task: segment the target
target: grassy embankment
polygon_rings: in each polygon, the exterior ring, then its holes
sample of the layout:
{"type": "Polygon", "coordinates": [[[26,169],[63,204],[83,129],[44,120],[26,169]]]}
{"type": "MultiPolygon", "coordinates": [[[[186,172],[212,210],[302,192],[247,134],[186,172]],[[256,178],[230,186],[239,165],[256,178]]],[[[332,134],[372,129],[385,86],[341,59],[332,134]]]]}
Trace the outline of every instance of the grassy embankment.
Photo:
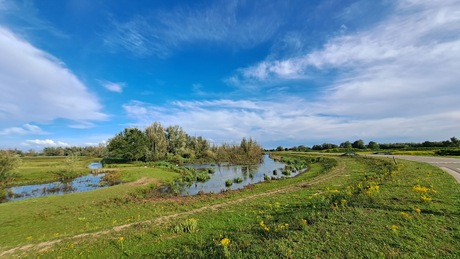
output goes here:
{"type": "MultiPolygon", "coordinates": [[[[382,160],[370,158],[337,157],[338,165],[331,171],[323,171],[320,163],[312,164],[309,172],[295,178],[259,184],[240,192],[188,197],[149,198],[148,192],[140,192],[143,196],[122,195],[123,185],[87,193],[37,199],[15,203],[0,204],[0,229],[1,251],[16,246],[51,240],[62,240],[52,246],[43,246],[44,250],[32,249],[17,253],[37,257],[121,257],[125,256],[142,257],[247,257],[251,258],[274,257],[459,257],[460,246],[457,241],[460,237],[460,187],[447,173],[428,165],[400,160],[398,166],[393,165],[391,160],[382,160]],[[80,238],[69,238],[75,234],[105,230],[118,225],[137,222],[125,228],[80,238]],[[102,197],[103,191],[113,193],[113,196],[102,197]]],[[[309,156],[291,154],[299,160],[309,156]]]]}

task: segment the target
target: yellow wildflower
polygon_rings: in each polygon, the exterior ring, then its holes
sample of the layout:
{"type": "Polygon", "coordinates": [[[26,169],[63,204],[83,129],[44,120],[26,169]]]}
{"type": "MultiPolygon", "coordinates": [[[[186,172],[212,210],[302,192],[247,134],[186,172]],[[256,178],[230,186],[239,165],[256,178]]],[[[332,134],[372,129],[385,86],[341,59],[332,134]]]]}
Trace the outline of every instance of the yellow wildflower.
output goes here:
{"type": "Polygon", "coordinates": [[[421,213],[421,209],[419,208],[415,208],[414,211],[419,214],[421,213]]]}
{"type": "Polygon", "coordinates": [[[412,218],[409,214],[405,212],[401,212],[400,215],[405,219],[411,219],[412,218]]]}
{"type": "Polygon", "coordinates": [[[119,237],[118,241],[121,242],[125,241],[124,240],[124,237],[119,237]]]}
{"type": "Polygon", "coordinates": [[[231,242],[229,238],[224,238],[220,241],[221,245],[226,246],[228,246],[230,243],[231,242]]]}
{"type": "Polygon", "coordinates": [[[429,191],[429,188],[421,186],[422,185],[417,185],[413,187],[412,186],[412,190],[415,192],[421,192],[425,193],[429,191]]]}
{"type": "Polygon", "coordinates": [[[428,202],[432,201],[432,198],[428,197],[424,195],[423,195],[420,197],[421,201],[428,202]]]}

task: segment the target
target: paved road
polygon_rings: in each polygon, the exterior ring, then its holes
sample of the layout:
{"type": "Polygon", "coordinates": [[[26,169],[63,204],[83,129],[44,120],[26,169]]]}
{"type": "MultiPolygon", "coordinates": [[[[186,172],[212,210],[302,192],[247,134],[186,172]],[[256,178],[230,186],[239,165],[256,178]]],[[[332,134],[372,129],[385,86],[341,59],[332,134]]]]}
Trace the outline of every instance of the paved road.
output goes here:
{"type": "MultiPolygon", "coordinates": [[[[398,159],[403,159],[407,160],[427,163],[438,167],[447,172],[451,175],[456,179],[459,184],[460,182],[460,159],[458,158],[453,158],[435,157],[413,156],[398,155],[390,156],[385,155],[385,156],[389,157],[394,157],[398,159]]],[[[384,156],[384,155],[371,155],[374,156],[384,156]]]]}

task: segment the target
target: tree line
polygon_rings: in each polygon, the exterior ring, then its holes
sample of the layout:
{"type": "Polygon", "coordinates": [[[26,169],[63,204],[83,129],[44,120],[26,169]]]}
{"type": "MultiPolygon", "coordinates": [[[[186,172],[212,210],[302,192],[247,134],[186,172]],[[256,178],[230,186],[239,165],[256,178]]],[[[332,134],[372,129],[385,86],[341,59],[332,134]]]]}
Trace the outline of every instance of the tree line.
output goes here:
{"type": "Polygon", "coordinates": [[[91,146],[79,147],[75,146],[69,147],[46,147],[40,152],[33,149],[29,149],[28,151],[24,151],[16,149],[10,150],[6,150],[9,152],[15,154],[19,156],[82,156],[99,157],[103,157],[107,155],[107,147],[103,144],[96,146],[91,146]]]}
{"type": "Polygon", "coordinates": [[[362,139],[356,140],[354,142],[348,141],[343,142],[338,145],[331,143],[326,143],[313,145],[311,148],[303,145],[291,147],[292,148],[284,148],[281,146],[279,146],[274,150],[279,151],[286,150],[304,152],[312,150],[316,151],[336,149],[341,149],[350,150],[357,149],[361,150],[365,149],[376,150],[405,150],[403,149],[417,150],[441,148],[460,148],[460,139],[453,137],[448,140],[442,141],[426,141],[419,143],[407,142],[409,143],[378,143],[374,141],[370,141],[366,144],[362,139]]]}
{"type": "Polygon", "coordinates": [[[105,161],[106,163],[129,162],[141,161],[144,162],[152,162],[164,160],[177,163],[188,162],[226,162],[242,164],[252,164],[261,162],[263,152],[263,148],[255,141],[251,138],[248,140],[244,137],[239,145],[233,144],[211,145],[208,140],[200,136],[192,136],[188,134],[178,125],[172,125],[165,128],[160,122],[154,122],[144,130],[136,128],[126,128],[108,141],[107,148],[108,155],[105,161]]]}

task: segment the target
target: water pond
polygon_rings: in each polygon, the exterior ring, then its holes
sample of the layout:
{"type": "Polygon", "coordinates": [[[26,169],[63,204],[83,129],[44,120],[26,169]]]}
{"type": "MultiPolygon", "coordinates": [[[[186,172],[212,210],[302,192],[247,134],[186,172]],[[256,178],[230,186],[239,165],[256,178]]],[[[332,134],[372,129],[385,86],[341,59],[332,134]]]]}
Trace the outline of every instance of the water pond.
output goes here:
{"type": "Polygon", "coordinates": [[[265,181],[266,176],[272,179],[277,179],[283,177],[291,177],[295,176],[300,172],[296,171],[292,171],[289,175],[283,175],[282,172],[285,167],[285,163],[276,162],[267,155],[264,155],[263,163],[258,165],[250,166],[209,165],[188,165],[196,169],[213,168],[214,173],[209,175],[211,178],[205,182],[196,182],[184,188],[181,192],[182,195],[194,195],[200,192],[209,193],[216,193],[230,189],[232,190],[241,189],[248,185],[265,181]]]}
{"type": "MultiPolygon", "coordinates": [[[[69,194],[67,193],[82,192],[89,191],[101,188],[108,187],[101,184],[101,179],[106,174],[102,173],[100,174],[90,174],[80,177],[76,178],[69,182],[56,182],[41,184],[18,186],[12,187],[7,190],[7,194],[6,201],[13,201],[25,199],[30,198],[54,195],[69,194]]],[[[92,163],[87,167],[90,169],[98,169],[102,168],[102,163],[92,163]]]]}
{"type": "MultiPolygon", "coordinates": [[[[292,171],[287,175],[283,175],[282,171],[285,167],[284,163],[277,162],[265,155],[262,164],[252,166],[208,165],[187,165],[197,169],[207,169],[211,168],[214,173],[209,174],[210,179],[205,182],[195,182],[181,188],[181,195],[194,195],[200,192],[209,193],[216,193],[229,189],[233,190],[237,189],[241,189],[245,186],[265,181],[268,176],[271,179],[277,179],[283,177],[291,177],[297,175],[299,171],[292,171]]],[[[109,186],[101,185],[101,179],[105,176],[105,172],[100,174],[89,174],[65,183],[59,182],[11,187],[7,191],[6,201],[15,201],[30,198],[52,195],[57,195],[95,190],[109,186]]],[[[91,163],[88,167],[93,170],[102,168],[102,164],[98,163],[91,163]]]]}

